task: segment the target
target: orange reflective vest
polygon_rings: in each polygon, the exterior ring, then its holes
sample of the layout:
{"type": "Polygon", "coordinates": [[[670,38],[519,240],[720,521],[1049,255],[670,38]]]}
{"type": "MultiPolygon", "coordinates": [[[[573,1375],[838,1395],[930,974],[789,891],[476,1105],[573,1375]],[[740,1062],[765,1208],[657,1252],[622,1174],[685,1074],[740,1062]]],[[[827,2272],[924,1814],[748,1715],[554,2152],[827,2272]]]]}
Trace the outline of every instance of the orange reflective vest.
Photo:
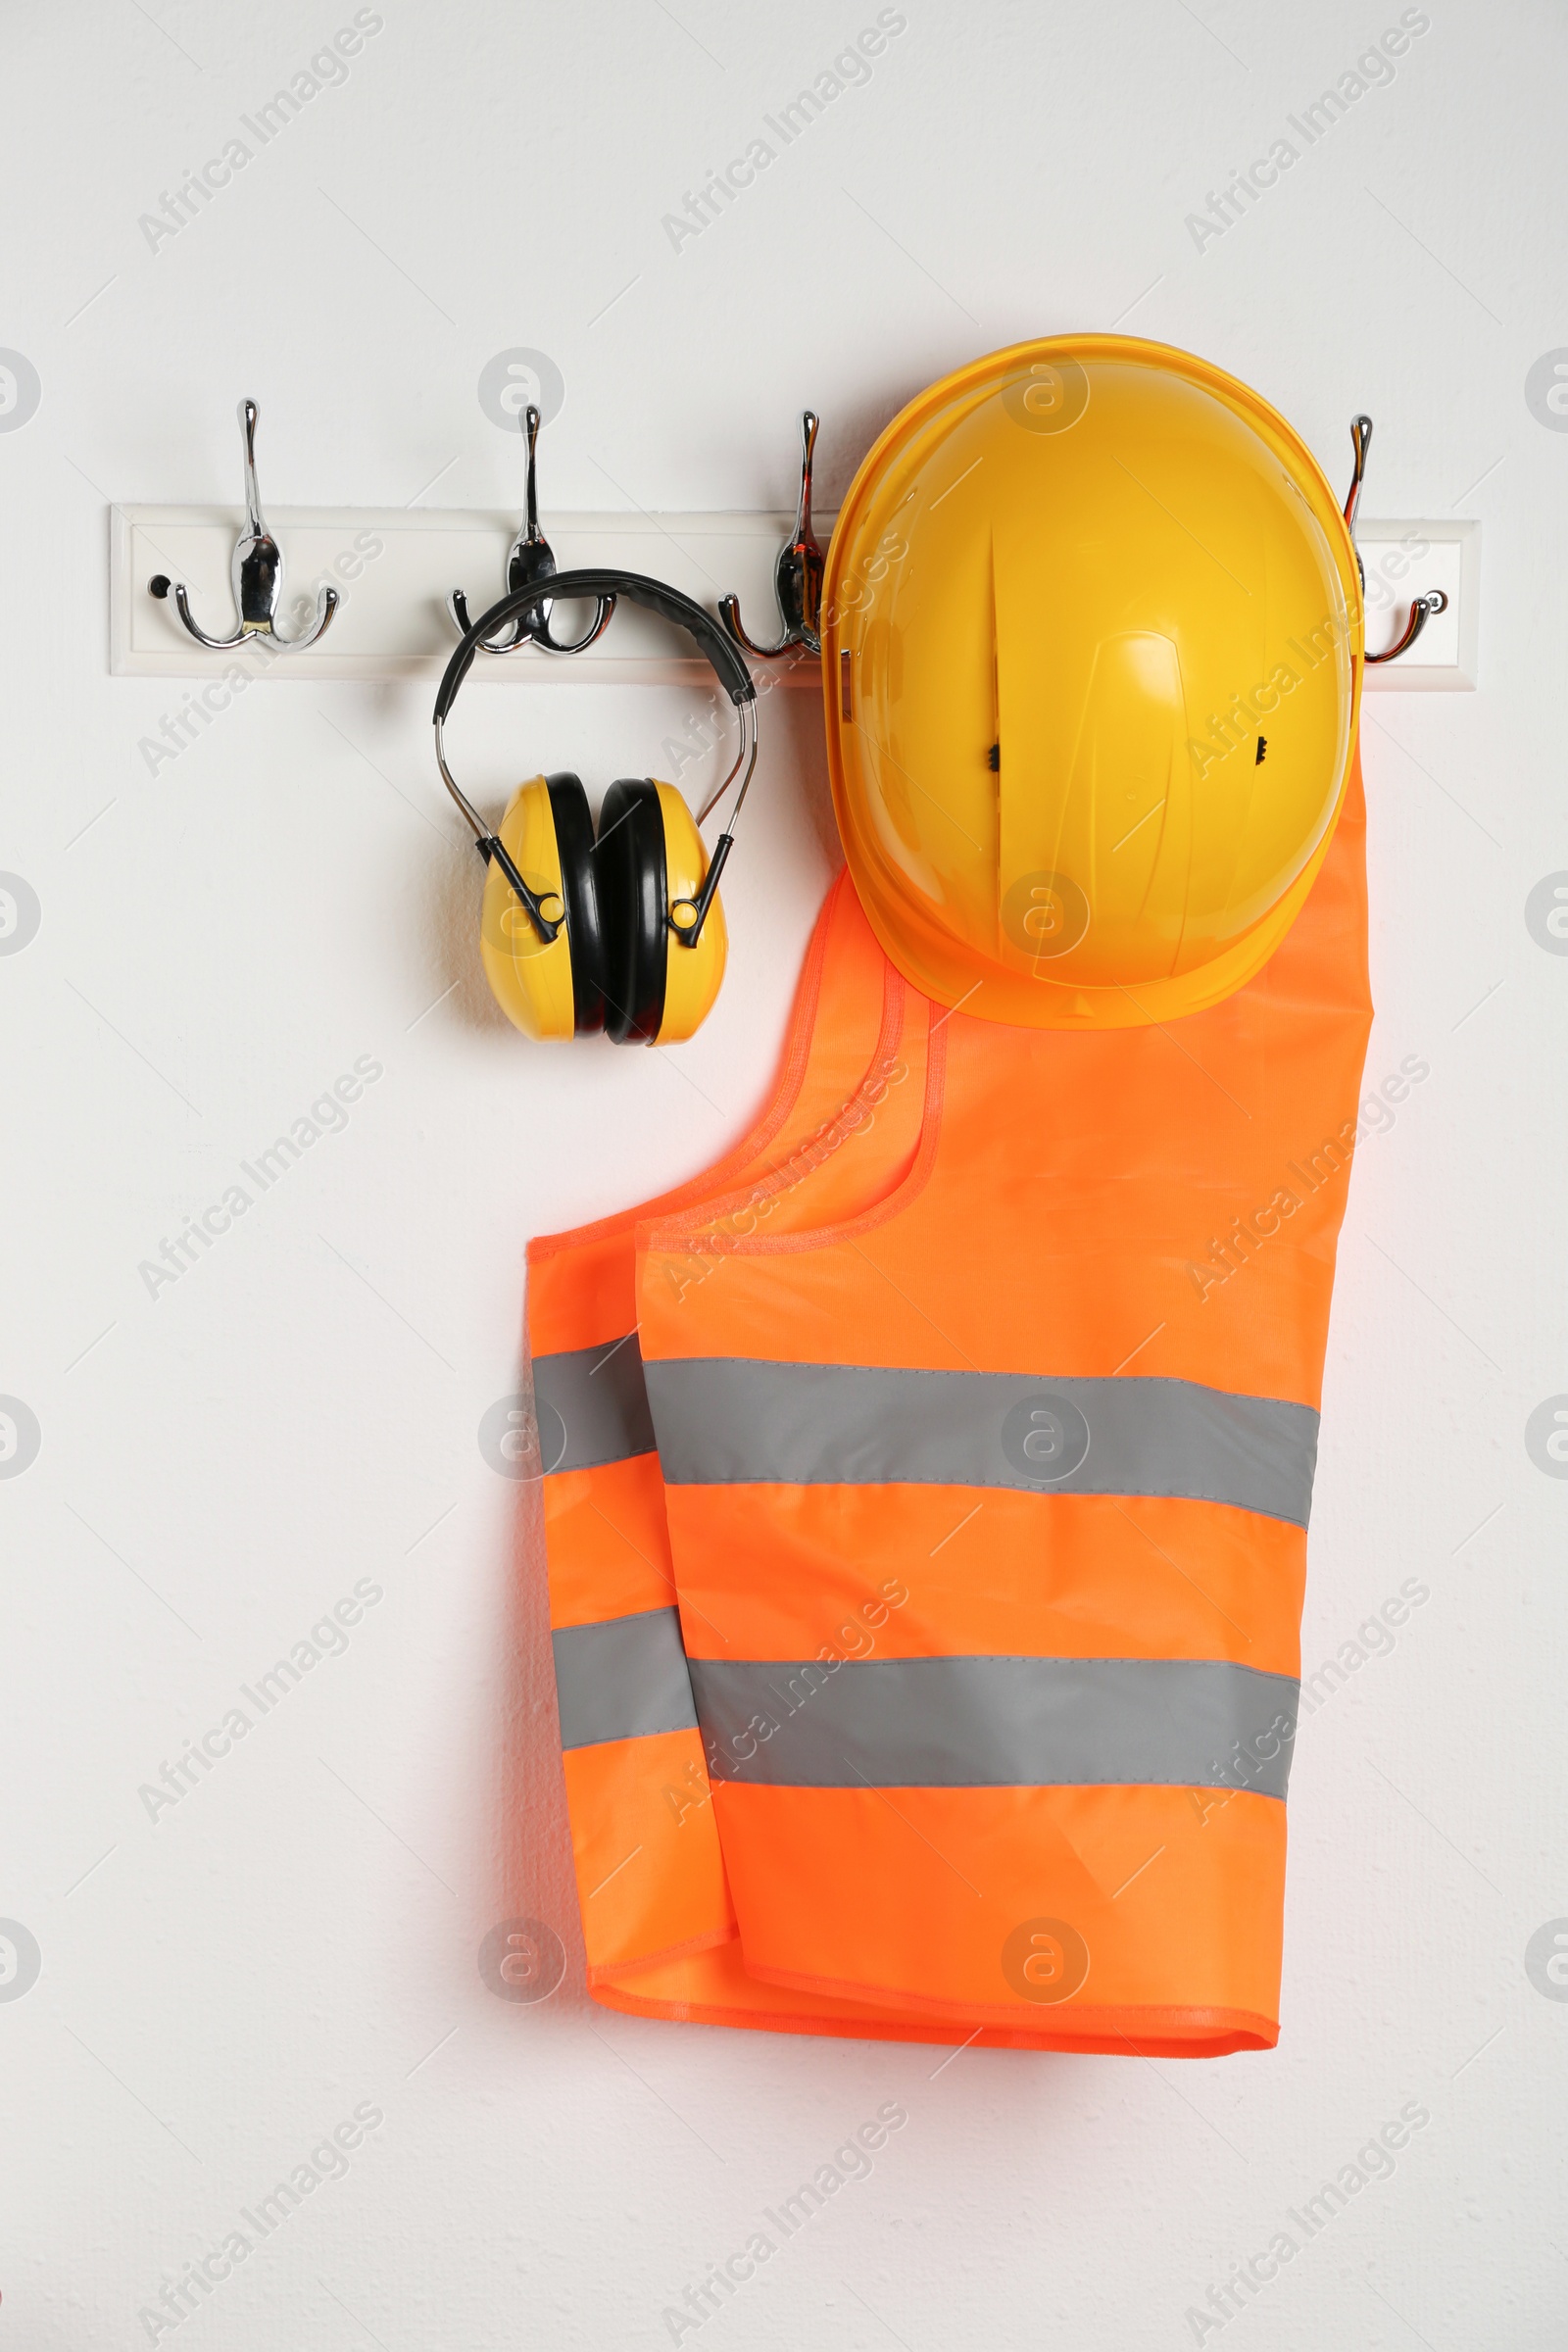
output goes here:
{"type": "Polygon", "coordinates": [[[698,1212],[654,1215],[639,1228],[637,1320],[687,1657],[744,1969],[754,1981],[879,2010],[903,2032],[940,2028],[1051,2047],[1197,2055],[1272,2045],[1278,2033],[1287,1781],[1297,1721],[1299,1618],[1328,1314],[1370,1007],[1365,959],[1364,810],[1357,772],[1320,878],[1281,947],[1252,982],[1208,1010],[1171,1024],[1087,1032],[1029,1030],[934,1015],[917,1151],[881,1199],[796,1229],[731,1237],[713,1278],[714,1226],[698,1212]]]}

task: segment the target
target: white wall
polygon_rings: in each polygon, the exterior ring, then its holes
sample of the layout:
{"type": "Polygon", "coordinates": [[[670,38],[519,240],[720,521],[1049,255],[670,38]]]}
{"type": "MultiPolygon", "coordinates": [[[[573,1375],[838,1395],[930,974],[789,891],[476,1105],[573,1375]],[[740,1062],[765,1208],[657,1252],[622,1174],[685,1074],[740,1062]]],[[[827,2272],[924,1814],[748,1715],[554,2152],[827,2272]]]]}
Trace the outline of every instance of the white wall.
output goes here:
{"type": "MultiPolygon", "coordinates": [[[[1242,220],[1199,246],[1186,218],[1400,17],[1396,3],[969,7],[906,0],[906,29],[723,219],[674,251],[661,220],[878,12],[617,0],[591,10],[377,0],[383,28],[196,220],[151,247],[141,218],[355,16],[341,0],[7,10],[3,342],[37,368],[37,414],[0,439],[5,749],[0,861],[37,893],[38,936],[0,963],[7,1205],[0,1387],[37,1414],[42,1451],[1,1489],[5,1832],[0,1909],[38,1940],[39,1981],[1,2006],[4,2342],[47,2352],[145,2343],[138,2310],[360,2103],[384,2115],[350,2162],[176,2330],[208,2350],[658,2345],[665,2307],[888,2097],[910,2117],[879,2161],[702,2331],[705,2347],[1179,2346],[1200,2332],[1186,2315],[1408,2100],[1431,2122],[1220,2333],[1272,2347],[1546,2345],[1560,2341],[1564,2006],[1531,1983],[1526,1942],[1568,1908],[1561,1832],[1564,1503],[1525,1449],[1526,1416],[1568,1385],[1560,1233],[1568,963],[1526,928],[1526,894],[1567,862],[1560,570],[1568,441],[1525,377],[1568,337],[1561,131],[1568,25],[1546,0],[1430,0],[1430,28],[1242,220]],[[155,775],[139,751],[175,693],[106,671],[107,503],[233,498],[238,395],[263,404],[263,491],[288,505],[514,503],[518,456],[477,405],[480,368],[510,345],[545,350],[565,377],[544,486],[557,507],[748,507],[790,499],[797,411],[818,405],[828,505],[879,420],[952,365],[1027,333],[1120,325],[1210,356],[1282,406],[1341,480],[1352,409],[1378,419],[1368,513],[1483,519],[1482,691],[1374,700],[1366,732],[1379,1078],[1413,1053],[1432,1072],[1355,1162],[1332,1335],[1305,1641],[1315,1665],[1410,1577],[1431,1596],[1309,1721],[1296,1761],[1283,2037],[1277,2054],[1186,2064],[933,2051],[635,2024],[582,2000],[531,1497],[485,1465],[476,1425],[517,1377],[523,1245],[695,1171],[738,1133],[765,1088],[804,941],[835,857],[811,698],[781,695],[728,900],[737,952],[718,1013],[682,1052],[529,1051],[488,1008],[473,949],[478,870],[432,777],[424,689],[268,683],[155,775]],[[137,1265],[362,1054],[384,1069],[332,1135],[176,1283],[150,1298],[137,1265]],[[382,1588],[349,1643],[156,1824],[137,1789],[362,1578],[382,1588]],[[574,1958],[544,2007],[493,1999],[474,1965],[486,1930],[525,1909],[557,1924],[574,1958]]],[[[573,689],[471,698],[466,741],[493,788],[539,766],[641,772],[690,701],[672,689],[573,689]]]]}

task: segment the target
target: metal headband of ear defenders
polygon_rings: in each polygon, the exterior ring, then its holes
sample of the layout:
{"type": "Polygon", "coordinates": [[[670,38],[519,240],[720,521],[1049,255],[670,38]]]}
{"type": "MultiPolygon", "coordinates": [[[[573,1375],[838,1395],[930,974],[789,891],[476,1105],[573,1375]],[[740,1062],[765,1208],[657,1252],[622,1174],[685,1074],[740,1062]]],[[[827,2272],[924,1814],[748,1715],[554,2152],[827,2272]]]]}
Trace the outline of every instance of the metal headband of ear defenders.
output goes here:
{"type": "Polygon", "coordinates": [[[505,595],[468,628],[447,666],[438,690],[433,714],[436,758],[442,780],[471,828],[480,857],[499,867],[544,942],[554,941],[564,923],[564,906],[553,893],[542,899],[529,888],[498,835],[491,831],[451,773],[445,755],[443,725],[483,642],[510,621],[531,612],[546,600],[623,597],[650,610],[691,635],[739,713],[741,742],[732,769],[697,814],[701,823],[740,774],[741,783],[728,823],[715,845],[699,896],[673,902],[666,921],[675,938],[685,947],[696,947],[732,845],[733,831],[757,761],[756,690],[742,656],[704,608],[678,590],[647,576],[600,566],[563,572],[505,595]]]}

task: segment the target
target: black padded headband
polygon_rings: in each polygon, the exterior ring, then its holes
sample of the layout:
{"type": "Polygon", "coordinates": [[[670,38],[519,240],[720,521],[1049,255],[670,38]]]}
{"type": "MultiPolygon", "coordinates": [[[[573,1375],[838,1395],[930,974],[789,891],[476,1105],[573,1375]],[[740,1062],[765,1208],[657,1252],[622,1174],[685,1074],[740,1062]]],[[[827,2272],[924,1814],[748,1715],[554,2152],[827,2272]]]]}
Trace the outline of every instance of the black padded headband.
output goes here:
{"type": "Polygon", "coordinates": [[[507,622],[552,600],[624,596],[685,631],[695,641],[729,699],[737,708],[756,699],[756,689],[743,658],[715,619],[696,601],[675,588],[645,575],[611,568],[595,567],[561,572],[503,597],[469,628],[448,664],[439,686],[433,716],[438,724],[446,719],[482,641],[507,622]]]}

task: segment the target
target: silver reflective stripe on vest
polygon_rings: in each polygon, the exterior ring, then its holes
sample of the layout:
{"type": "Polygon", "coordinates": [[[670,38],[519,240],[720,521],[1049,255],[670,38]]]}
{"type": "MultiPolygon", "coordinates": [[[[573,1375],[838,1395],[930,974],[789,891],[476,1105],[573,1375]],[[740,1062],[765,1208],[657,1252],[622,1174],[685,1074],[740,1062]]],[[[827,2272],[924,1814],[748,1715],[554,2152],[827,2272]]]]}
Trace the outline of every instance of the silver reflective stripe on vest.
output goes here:
{"type": "Polygon", "coordinates": [[[845,1662],[832,1671],[821,1663],[689,1661],[712,1779],[779,1787],[841,1788],[1168,1785],[1247,1789],[1283,1799],[1298,1705],[1298,1681],[1223,1661],[954,1656],[945,1658],[845,1662]]]}
{"type": "Polygon", "coordinates": [[[1319,1430],[1317,1412],[1298,1403],[1228,1393],[1175,1378],[1080,1378],[725,1359],[663,1359],[645,1367],[665,1485],[769,1482],[793,1484],[911,1482],[1057,1493],[1189,1497],[1247,1509],[1306,1526],[1319,1430]]]}
{"type": "Polygon", "coordinates": [[[619,1340],[581,1349],[536,1357],[532,1365],[543,1472],[578,1470],[652,1452],[657,1448],[636,1332],[619,1340]]]}
{"type": "Polygon", "coordinates": [[[563,1748],[569,1750],[605,1741],[695,1728],[697,1719],[676,1608],[670,1607],[555,1631],[553,1641],[563,1748]]]}

